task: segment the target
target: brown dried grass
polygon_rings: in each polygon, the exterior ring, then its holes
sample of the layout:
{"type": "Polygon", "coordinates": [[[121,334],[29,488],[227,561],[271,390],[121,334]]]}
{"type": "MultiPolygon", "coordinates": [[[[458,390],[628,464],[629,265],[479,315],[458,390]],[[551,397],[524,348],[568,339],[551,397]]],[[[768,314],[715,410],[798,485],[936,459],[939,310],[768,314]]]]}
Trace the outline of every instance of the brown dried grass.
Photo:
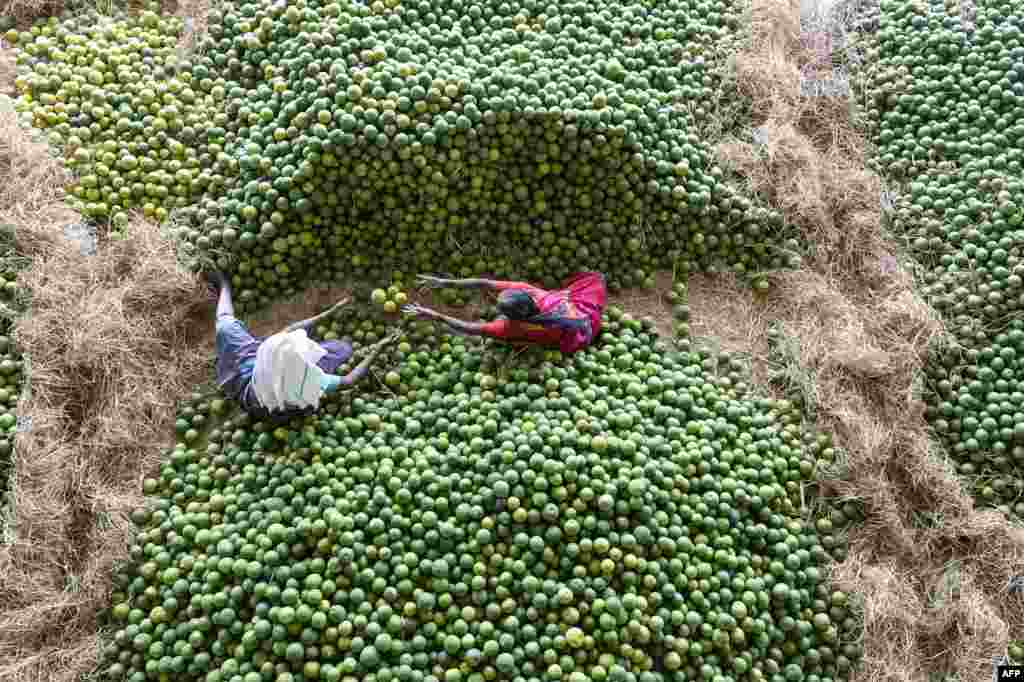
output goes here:
{"type": "Polygon", "coordinates": [[[18,25],[25,26],[37,19],[58,14],[65,8],[64,0],[4,0],[0,5],[0,16],[6,16],[13,17],[18,25]]]}
{"type": "Polygon", "coordinates": [[[799,70],[813,58],[793,35],[800,9],[788,0],[754,0],[750,45],[736,57],[737,88],[752,99],[765,140],[763,144],[736,138],[725,140],[716,149],[720,162],[743,178],[751,191],[783,214],[811,249],[801,271],[773,275],[769,294],[758,296],[729,276],[691,276],[689,292],[693,335],[717,337],[723,349],[763,358],[767,325],[775,321],[795,346],[799,368],[810,376],[818,426],[832,433],[847,456],[846,475],[824,486],[833,494],[863,499],[868,519],[851,533],[849,558],[831,572],[837,586],[863,598],[865,660],[854,680],[922,680],[933,674],[956,674],[960,680],[982,680],[991,675],[991,657],[1005,653],[1008,639],[1024,632],[1024,600],[1005,593],[1010,576],[1024,572],[1024,531],[995,512],[978,510],[926,429],[918,382],[928,348],[947,339],[940,318],[916,294],[912,275],[880,226],[880,179],[865,168],[868,147],[852,124],[848,103],[799,95],[799,70]],[[935,587],[952,565],[956,566],[956,589],[938,599],[935,587]]]}
{"type": "Polygon", "coordinates": [[[18,405],[18,413],[31,419],[31,429],[16,435],[4,545],[0,545],[0,680],[75,680],[94,666],[99,641],[97,615],[108,603],[112,567],[125,556],[132,531],[128,515],[142,503],[140,480],[157,467],[163,449],[171,443],[176,402],[208,377],[212,360],[212,310],[197,279],[179,266],[172,243],[151,225],[134,221],[123,239],[103,241],[99,255],[87,257],[61,235],[63,226],[80,218],[63,204],[61,188],[68,177],[42,144],[31,141],[7,111],[0,115],[0,222],[13,225],[16,250],[32,262],[18,277],[32,304],[15,325],[14,340],[26,352],[30,365],[30,392],[18,405]]]}
{"type": "Polygon", "coordinates": [[[174,14],[188,22],[179,41],[179,46],[188,52],[198,49],[200,41],[206,35],[207,19],[212,3],[208,0],[176,0],[174,14]]]}
{"type": "Polygon", "coordinates": [[[17,94],[14,84],[17,73],[17,68],[13,49],[5,46],[2,40],[0,40],[0,94],[13,98],[17,94]]]}
{"type": "MultiPolygon", "coordinates": [[[[50,152],[46,144],[31,139],[20,126],[13,111],[0,108],[0,224],[25,225],[67,224],[78,220],[78,215],[63,203],[63,188],[70,176],[50,152]]],[[[30,230],[23,233],[22,238],[25,247],[34,253],[42,249],[54,239],[43,230],[30,230]]]]}

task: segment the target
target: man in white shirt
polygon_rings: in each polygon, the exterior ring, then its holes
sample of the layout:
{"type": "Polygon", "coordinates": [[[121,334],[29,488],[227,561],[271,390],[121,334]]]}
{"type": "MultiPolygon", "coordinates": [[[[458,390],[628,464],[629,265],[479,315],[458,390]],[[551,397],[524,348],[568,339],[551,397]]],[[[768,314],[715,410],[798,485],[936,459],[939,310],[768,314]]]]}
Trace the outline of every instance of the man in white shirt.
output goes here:
{"type": "Polygon", "coordinates": [[[281,423],[293,417],[311,415],[318,407],[320,398],[345,386],[351,386],[366,376],[373,361],[384,347],[399,337],[395,334],[372,346],[369,355],[345,377],[332,373],[350,358],[353,351],[351,343],[347,339],[317,343],[308,339],[307,332],[320,320],[346,304],[347,300],[340,301],[323,313],[290,325],[281,332],[270,337],[255,337],[234,314],[230,283],[223,273],[208,274],[209,282],[219,290],[216,325],[217,383],[226,395],[234,399],[255,418],[281,423]]]}

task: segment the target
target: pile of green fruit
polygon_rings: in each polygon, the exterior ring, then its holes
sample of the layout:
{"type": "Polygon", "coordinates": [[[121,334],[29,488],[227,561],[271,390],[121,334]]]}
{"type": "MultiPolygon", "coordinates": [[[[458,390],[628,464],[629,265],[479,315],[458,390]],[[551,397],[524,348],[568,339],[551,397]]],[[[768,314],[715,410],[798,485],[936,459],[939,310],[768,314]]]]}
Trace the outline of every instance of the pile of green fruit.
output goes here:
{"type": "Polygon", "coordinates": [[[17,61],[21,69],[15,83],[21,96],[16,107],[30,115],[34,126],[48,132],[50,144],[63,152],[66,165],[76,173],[77,182],[68,190],[81,214],[94,220],[109,219],[118,228],[127,223],[129,210],[136,209],[161,222],[174,210],[187,205],[204,192],[221,189],[225,180],[216,170],[218,145],[210,129],[227,119],[214,94],[195,83],[188,64],[178,62],[176,49],[183,22],[178,17],[161,17],[149,10],[136,15],[121,12],[108,16],[93,9],[78,15],[45,20],[22,32],[10,29],[4,39],[18,48],[17,61]]]}
{"type": "Polygon", "coordinates": [[[354,394],[330,400],[322,414],[274,429],[238,413],[225,419],[223,402],[199,397],[182,412],[179,441],[157,478],[145,481],[154,504],[134,517],[140,527],[129,566],[118,573],[111,617],[116,630],[103,667],[110,679],[227,682],[342,680],[481,682],[485,680],[547,680],[551,682],[694,680],[799,680],[815,682],[841,679],[859,658],[858,623],[846,594],[825,587],[824,563],[843,552],[838,526],[860,513],[851,503],[818,520],[801,518],[801,487],[813,478],[817,462],[835,456],[827,438],[801,432],[799,415],[788,402],[747,397],[725,382],[708,382],[702,354],[667,350],[641,322],[616,313],[596,346],[570,357],[536,351],[511,361],[512,350],[457,337],[418,343],[401,357],[408,392],[385,395],[354,394]]]}
{"type": "Polygon", "coordinates": [[[672,287],[666,294],[666,302],[671,306],[673,321],[673,332],[677,343],[686,344],[690,336],[690,311],[688,303],[688,288],[685,280],[680,280],[673,283],[672,287]]]}
{"type": "Polygon", "coordinates": [[[408,392],[409,386],[402,381],[400,374],[401,364],[415,349],[430,347],[437,339],[433,325],[423,322],[418,322],[399,316],[399,309],[408,299],[408,294],[402,290],[401,281],[396,281],[386,288],[374,289],[366,296],[369,300],[365,302],[357,301],[338,310],[314,328],[312,336],[317,339],[328,340],[346,339],[351,342],[354,350],[352,358],[337,369],[336,374],[345,375],[362,360],[362,351],[382,341],[398,329],[401,333],[398,340],[382,348],[371,369],[371,374],[392,391],[408,392]]]}
{"type": "Polygon", "coordinates": [[[300,0],[292,4],[248,0],[211,11],[199,51],[179,61],[174,48],[182,22],[147,11],[138,16],[85,14],[6,34],[19,49],[21,104],[65,151],[80,180],[74,191],[87,215],[125,221],[125,209],[139,206],[159,221],[178,208],[177,231],[190,252],[214,260],[232,276],[243,313],[300,290],[310,277],[386,281],[389,272],[443,272],[465,276],[493,273],[551,284],[576,269],[595,269],[607,273],[611,287],[651,284],[654,269],[675,265],[684,271],[715,267],[750,273],[789,265],[780,214],[761,208],[726,182],[700,132],[713,113],[708,103],[719,78],[713,65],[739,22],[737,7],[686,0],[547,4],[531,0],[476,4],[456,0],[361,4],[344,1],[300,0]]]}
{"type": "Polygon", "coordinates": [[[0,337],[0,492],[5,491],[11,470],[14,435],[18,426],[16,408],[22,393],[24,377],[23,370],[23,361],[20,354],[13,345],[7,330],[0,337]]]}
{"type": "Polygon", "coordinates": [[[465,276],[486,272],[552,283],[578,268],[607,272],[612,286],[645,283],[657,268],[681,261],[696,269],[715,260],[742,271],[786,263],[770,246],[782,227],[779,216],[756,207],[724,182],[696,128],[706,115],[699,102],[715,82],[702,56],[712,39],[736,21],[732,14],[701,5],[603,2],[549,6],[527,1],[493,4],[411,2],[381,13],[360,4],[311,2],[289,6],[252,1],[211,17],[205,56],[195,60],[194,69],[223,74],[216,57],[228,55],[227,151],[239,161],[237,179],[226,193],[208,197],[191,209],[181,235],[201,253],[213,247],[238,261],[238,287],[244,300],[267,298],[296,287],[298,274],[313,268],[380,282],[389,270],[444,271],[465,276]]]}
{"type": "Polygon", "coordinates": [[[397,313],[402,305],[408,301],[408,297],[406,293],[402,291],[399,284],[393,284],[386,289],[376,289],[371,292],[371,302],[375,305],[380,307],[383,312],[389,315],[393,315],[397,313]]]}
{"type": "Polygon", "coordinates": [[[1024,514],[1024,210],[1024,10],[1016,3],[986,0],[971,4],[940,2],[907,3],[884,0],[881,6],[872,107],[880,168],[887,173],[896,193],[891,221],[921,265],[923,293],[945,317],[959,345],[941,354],[927,369],[931,395],[928,417],[980,497],[1007,513],[1024,514]]]}
{"type": "Polygon", "coordinates": [[[0,228],[0,499],[6,490],[12,467],[14,437],[19,425],[16,409],[23,392],[25,379],[23,357],[11,338],[13,317],[22,307],[17,284],[17,273],[24,265],[24,259],[17,257],[13,249],[13,226],[3,224],[0,228]]]}

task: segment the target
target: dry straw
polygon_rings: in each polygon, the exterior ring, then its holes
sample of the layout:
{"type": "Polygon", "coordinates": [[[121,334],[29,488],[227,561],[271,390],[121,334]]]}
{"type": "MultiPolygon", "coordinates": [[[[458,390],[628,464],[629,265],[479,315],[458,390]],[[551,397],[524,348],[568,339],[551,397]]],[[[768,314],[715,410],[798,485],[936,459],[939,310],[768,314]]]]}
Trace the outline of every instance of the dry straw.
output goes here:
{"type": "Polygon", "coordinates": [[[16,89],[14,84],[17,74],[17,68],[14,51],[10,49],[0,49],[0,95],[5,95],[13,98],[16,94],[16,89]]]}
{"type": "Polygon", "coordinates": [[[54,15],[62,11],[65,5],[64,0],[3,0],[0,4],[0,17],[12,17],[17,21],[23,24],[29,23],[33,20],[43,17],[54,15]]]}
{"type": "Polygon", "coordinates": [[[97,615],[108,603],[112,567],[125,556],[132,531],[127,515],[142,503],[140,479],[155,470],[162,450],[171,443],[175,403],[207,378],[212,355],[212,319],[204,287],[178,264],[171,242],[151,226],[135,221],[121,240],[104,240],[99,255],[89,258],[61,236],[63,226],[81,219],[64,204],[61,189],[68,178],[42,142],[31,141],[10,111],[0,112],[0,223],[13,228],[16,249],[32,261],[18,279],[32,306],[16,325],[13,336],[30,360],[30,395],[18,405],[19,414],[31,418],[31,429],[16,436],[13,470],[4,521],[4,542],[0,547],[0,680],[75,680],[95,666],[98,640],[97,615]]]}

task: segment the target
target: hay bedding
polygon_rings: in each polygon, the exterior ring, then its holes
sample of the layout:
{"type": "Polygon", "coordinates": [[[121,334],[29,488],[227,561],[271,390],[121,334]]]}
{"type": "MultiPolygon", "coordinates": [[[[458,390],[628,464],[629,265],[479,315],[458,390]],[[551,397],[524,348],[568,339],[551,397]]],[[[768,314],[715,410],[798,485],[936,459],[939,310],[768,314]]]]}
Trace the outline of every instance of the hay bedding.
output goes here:
{"type": "Polygon", "coordinates": [[[17,69],[13,50],[0,48],[0,95],[4,95],[9,97],[13,97],[17,94],[14,85],[17,69]]]}
{"type": "Polygon", "coordinates": [[[13,17],[21,25],[29,25],[36,19],[57,14],[65,8],[65,0],[0,0],[0,16],[13,17]]]}
{"type": "Polygon", "coordinates": [[[31,418],[32,428],[17,435],[0,561],[0,680],[72,680],[92,669],[99,645],[97,615],[107,605],[112,567],[125,556],[132,529],[127,515],[142,503],[141,479],[158,465],[161,451],[172,442],[174,405],[208,377],[213,360],[212,311],[203,286],[178,263],[172,243],[149,225],[132,223],[124,239],[105,241],[98,256],[87,257],[61,235],[60,227],[81,219],[61,201],[67,176],[43,144],[31,141],[8,110],[0,112],[0,223],[12,226],[17,250],[33,262],[19,277],[19,286],[29,295],[33,307],[15,324],[14,341],[29,351],[31,392],[18,406],[19,414],[31,418]]]}

